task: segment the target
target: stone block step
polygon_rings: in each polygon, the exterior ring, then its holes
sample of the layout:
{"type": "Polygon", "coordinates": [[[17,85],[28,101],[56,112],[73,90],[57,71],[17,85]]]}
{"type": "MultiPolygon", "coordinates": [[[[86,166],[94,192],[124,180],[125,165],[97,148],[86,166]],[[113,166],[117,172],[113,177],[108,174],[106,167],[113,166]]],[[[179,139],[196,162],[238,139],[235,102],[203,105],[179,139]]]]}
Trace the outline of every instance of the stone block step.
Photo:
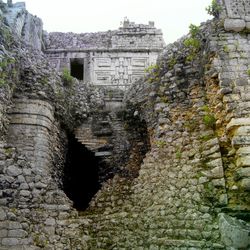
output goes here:
{"type": "Polygon", "coordinates": [[[110,151],[103,151],[101,152],[95,152],[95,156],[99,157],[106,156],[111,156],[112,154],[112,152],[110,151]]]}

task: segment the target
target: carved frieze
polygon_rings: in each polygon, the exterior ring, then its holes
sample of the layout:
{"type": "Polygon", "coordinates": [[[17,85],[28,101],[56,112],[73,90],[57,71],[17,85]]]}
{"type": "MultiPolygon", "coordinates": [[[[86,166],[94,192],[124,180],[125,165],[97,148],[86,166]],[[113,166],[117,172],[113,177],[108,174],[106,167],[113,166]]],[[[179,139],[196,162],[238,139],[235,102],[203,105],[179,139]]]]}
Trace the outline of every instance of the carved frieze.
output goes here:
{"type": "Polygon", "coordinates": [[[227,0],[225,1],[227,12],[227,14],[229,18],[238,18],[243,19],[248,21],[248,18],[250,21],[250,0],[227,0]]]}

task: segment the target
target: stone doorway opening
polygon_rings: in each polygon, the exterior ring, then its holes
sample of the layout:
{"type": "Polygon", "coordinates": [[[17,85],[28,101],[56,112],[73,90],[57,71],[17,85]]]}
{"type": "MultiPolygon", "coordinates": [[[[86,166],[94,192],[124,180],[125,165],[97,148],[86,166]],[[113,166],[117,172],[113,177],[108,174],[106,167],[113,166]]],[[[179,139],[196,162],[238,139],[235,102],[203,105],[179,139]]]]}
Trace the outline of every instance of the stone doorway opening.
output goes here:
{"type": "Polygon", "coordinates": [[[76,58],[75,59],[71,59],[70,64],[70,68],[71,76],[77,78],[77,79],[82,81],[83,79],[84,81],[84,59],[80,59],[76,58]]]}
{"type": "Polygon", "coordinates": [[[68,150],[66,156],[66,161],[64,169],[63,187],[64,191],[71,201],[73,201],[73,206],[79,211],[85,210],[88,206],[90,201],[100,188],[99,177],[99,169],[100,163],[97,157],[95,157],[94,153],[89,150],[74,137],[74,135],[70,135],[72,136],[68,136],[68,150]]]}

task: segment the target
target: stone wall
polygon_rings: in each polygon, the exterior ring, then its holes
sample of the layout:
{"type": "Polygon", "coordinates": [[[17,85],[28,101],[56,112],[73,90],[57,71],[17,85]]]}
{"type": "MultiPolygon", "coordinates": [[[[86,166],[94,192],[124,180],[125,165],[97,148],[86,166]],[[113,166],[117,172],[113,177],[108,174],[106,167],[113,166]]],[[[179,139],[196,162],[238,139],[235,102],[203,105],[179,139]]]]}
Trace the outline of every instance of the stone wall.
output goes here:
{"type": "Polygon", "coordinates": [[[49,33],[46,38],[46,53],[49,59],[57,70],[61,71],[65,68],[70,69],[71,62],[75,59],[80,60],[84,68],[83,77],[85,82],[91,82],[99,86],[126,89],[133,82],[143,76],[145,68],[155,63],[158,53],[163,49],[164,43],[161,31],[155,28],[152,22],[148,25],[138,25],[125,20],[123,26],[118,30],[99,33],[80,34],[66,33],[49,33]]]}
{"type": "MultiPolygon", "coordinates": [[[[14,105],[8,108],[1,96],[1,116],[9,119],[9,123],[2,119],[8,132],[0,143],[0,249],[24,249],[151,249],[249,249],[249,243],[249,143],[249,100],[248,96],[249,70],[249,34],[226,31],[221,25],[221,20],[211,20],[192,30],[189,34],[165,49],[154,66],[148,69],[144,78],[131,84],[121,104],[122,91],[111,91],[58,75],[51,67],[41,51],[27,49],[22,43],[10,48],[2,31],[11,30],[1,25],[1,41],[6,55],[17,58],[21,55],[21,64],[15,77],[0,75],[7,86],[1,90],[14,105]],[[66,153],[68,144],[67,132],[72,133],[98,157],[109,163],[108,169],[101,169],[102,185],[85,211],[76,211],[63,190],[63,179],[66,153]],[[11,86],[12,79],[16,80],[11,86]]],[[[85,35],[65,34],[60,38],[60,34],[49,35],[48,40],[53,38],[56,46],[47,51],[50,58],[59,55],[57,62],[67,66],[70,58],[94,56],[95,51],[98,63],[102,52],[105,56],[100,65],[114,73],[110,59],[114,55],[118,56],[117,71],[124,77],[128,61],[128,53],[134,59],[147,53],[145,48],[137,48],[136,41],[153,44],[150,53],[155,50],[153,38],[159,38],[153,25],[143,26],[132,24],[125,20],[124,25],[119,31],[85,35]],[[115,46],[114,50],[91,51],[94,42],[101,46],[115,46]],[[71,46],[65,49],[65,41],[74,41],[80,51],[73,51],[71,46]],[[146,40],[133,40],[138,34],[146,40]],[[67,53],[63,56],[64,48],[67,53]]],[[[227,6],[221,1],[221,16],[226,13],[227,6]]],[[[15,63],[10,63],[5,72],[10,72],[15,63]]],[[[143,71],[141,61],[136,65],[143,71]]],[[[124,84],[124,78],[117,84],[124,84]]]]}

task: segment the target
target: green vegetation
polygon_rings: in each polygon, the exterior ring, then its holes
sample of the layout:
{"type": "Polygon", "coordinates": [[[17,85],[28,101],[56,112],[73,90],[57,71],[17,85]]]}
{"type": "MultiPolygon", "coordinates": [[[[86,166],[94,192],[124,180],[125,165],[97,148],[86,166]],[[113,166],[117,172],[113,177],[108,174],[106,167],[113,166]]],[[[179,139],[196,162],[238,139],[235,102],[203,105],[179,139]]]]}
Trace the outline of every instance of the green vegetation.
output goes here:
{"type": "Polygon", "coordinates": [[[209,140],[214,138],[214,135],[213,134],[209,134],[207,135],[202,135],[200,136],[200,140],[205,141],[203,142],[209,141],[209,140]]]}
{"type": "Polygon", "coordinates": [[[223,46],[223,51],[227,53],[231,52],[230,51],[228,46],[226,45],[223,46]]]}
{"type": "Polygon", "coordinates": [[[247,71],[247,75],[250,76],[250,67],[247,71]]]}
{"type": "Polygon", "coordinates": [[[73,79],[74,79],[70,74],[69,70],[66,68],[64,69],[63,70],[62,75],[62,79],[65,85],[67,86],[71,86],[73,83],[73,79]]]}
{"type": "Polygon", "coordinates": [[[190,24],[189,28],[189,32],[191,36],[190,38],[185,39],[183,43],[185,47],[189,48],[189,55],[187,55],[186,60],[186,62],[190,62],[194,60],[196,58],[197,54],[199,51],[201,47],[201,43],[199,39],[198,38],[199,33],[200,29],[198,26],[191,24],[190,24]]]}
{"type": "Polygon", "coordinates": [[[8,78],[12,77],[10,76],[15,77],[16,75],[16,71],[13,70],[11,73],[13,74],[11,75],[9,75],[9,70],[11,66],[11,65],[15,64],[15,59],[13,58],[8,57],[6,58],[2,58],[1,62],[0,63],[0,87],[2,87],[6,85],[7,83],[8,78]]]}
{"type": "Polygon", "coordinates": [[[214,129],[215,128],[216,120],[216,119],[213,114],[210,113],[203,116],[203,121],[206,126],[214,129]]]}
{"type": "Polygon", "coordinates": [[[210,128],[215,129],[216,121],[216,119],[214,115],[211,111],[207,105],[204,105],[202,108],[202,109],[205,113],[205,115],[203,117],[203,121],[206,126],[210,128]]]}
{"type": "Polygon", "coordinates": [[[147,67],[144,71],[149,74],[148,79],[147,77],[147,82],[152,83],[156,81],[159,81],[160,79],[160,65],[156,64],[152,64],[154,65],[150,65],[148,68],[147,67]]]}
{"type": "Polygon", "coordinates": [[[199,26],[193,25],[195,24],[190,24],[189,29],[189,31],[192,37],[193,37],[197,36],[200,31],[200,30],[199,26]]]}
{"type": "Polygon", "coordinates": [[[170,70],[174,68],[174,67],[177,62],[176,58],[172,57],[168,62],[168,65],[170,70]]]}
{"type": "Polygon", "coordinates": [[[222,9],[220,5],[218,4],[217,0],[212,0],[211,4],[206,8],[206,10],[209,15],[211,15],[215,17],[219,17],[219,13],[220,13],[222,9]]]}
{"type": "Polygon", "coordinates": [[[182,155],[181,149],[179,147],[176,152],[176,157],[177,159],[181,159],[182,155]]]}
{"type": "Polygon", "coordinates": [[[166,142],[162,140],[160,140],[156,141],[156,143],[157,147],[162,148],[166,146],[166,142]]]}
{"type": "Polygon", "coordinates": [[[166,103],[168,103],[168,98],[166,96],[162,96],[161,98],[160,96],[161,102],[166,103]]]}

